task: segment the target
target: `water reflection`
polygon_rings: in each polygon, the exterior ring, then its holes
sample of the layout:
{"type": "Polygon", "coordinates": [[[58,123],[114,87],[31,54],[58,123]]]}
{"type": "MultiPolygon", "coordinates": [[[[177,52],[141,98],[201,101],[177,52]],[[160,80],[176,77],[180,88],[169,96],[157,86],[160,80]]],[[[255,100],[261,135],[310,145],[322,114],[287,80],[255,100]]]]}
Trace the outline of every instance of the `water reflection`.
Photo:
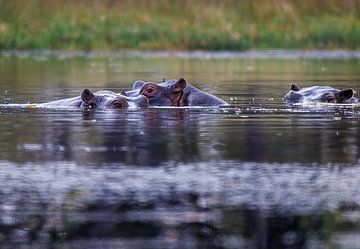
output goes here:
{"type": "Polygon", "coordinates": [[[163,109],[108,111],[100,112],[82,111],[16,110],[20,112],[13,116],[11,109],[3,109],[0,119],[4,125],[0,128],[2,154],[1,152],[0,159],[18,162],[74,161],[84,164],[121,163],[132,165],[141,165],[156,166],[173,162],[190,162],[222,160],[236,160],[240,162],[294,162],[322,164],[333,163],[355,165],[359,160],[359,142],[357,138],[360,131],[353,116],[348,116],[337,113],[289,113],[285,119],[281,114],[262,112],[258,109],[254,112],[229,109],[210,111],[206,110],[176,109],[163,109]]]}
{"type": "Polygon", "coordinates": [[[85,167],[67,163],[17,165],[0,162],[0,194],[1,200],[0,211],[0,243],[4,249],[27,243],[35,248],[42,248],[50,243],[55,246],[88,247],[95,243],[100,247],[146,248],[157,247],[192,248],[326,248],[330,245],[335,247],[340,245],[347,249],[359,235],[360,210],[358,190],[360,186],[358,178],[360,168],[323,167],[321,170],[297,165],[265,164],[241,164],[234,162],[190,165],[186,164],[171,167],[151,169],[149,167],[131,168],[124,166],[104,165],[97,167],[85,167]],[[331,181],[336,181],[338,186],[331,186],[331,181]]]}

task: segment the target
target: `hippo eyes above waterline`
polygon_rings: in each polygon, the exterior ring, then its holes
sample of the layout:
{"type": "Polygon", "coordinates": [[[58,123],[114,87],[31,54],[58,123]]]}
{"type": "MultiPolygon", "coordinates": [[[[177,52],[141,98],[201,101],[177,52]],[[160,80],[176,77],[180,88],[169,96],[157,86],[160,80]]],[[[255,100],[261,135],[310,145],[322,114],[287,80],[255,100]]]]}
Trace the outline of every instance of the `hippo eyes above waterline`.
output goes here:
{"type": "Polygon", "coordinates": [[[142,93],[144,95],[147,97],[151,97],[150,98],[155,96],[157,92],[158,89],[154,86],[149,86],[143,90],[142,93]]]}
{"type": "Polygon", "coordinates": [[[126,100],[120,100],[118,99],[111,102],[111,107],[114,108],[119,109],[128,107],[128,104],[126,100]]]}

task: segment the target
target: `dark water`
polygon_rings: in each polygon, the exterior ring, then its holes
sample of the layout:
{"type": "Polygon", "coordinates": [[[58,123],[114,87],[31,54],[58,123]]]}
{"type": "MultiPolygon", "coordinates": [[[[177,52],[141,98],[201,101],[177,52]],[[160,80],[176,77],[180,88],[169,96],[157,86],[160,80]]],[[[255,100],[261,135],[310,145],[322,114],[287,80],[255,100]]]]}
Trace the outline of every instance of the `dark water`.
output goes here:
{"type": "Polygon", "coordinates": [[[360,248],[360,108],[356,106],[324,106],[290,107],[283,104],[282,97],[292,81],[300,86],[329,85],[340,88],[351,87],[360,92],[360,58],[344,58],[330,53],[307,57],[275,56],[219,56],[141,56],[103,54],[90,56],[60,52],[55,54],[26,52],[15,55],[4,52],[0,58],[0,103],[35,103],[75,96],[85,87],[94,90],[107,89],[119,92],[124,89],[129,89],[132,82],[138,79],[157,81],[184,76],[194,85],[224,98],[233,107],[208,109],[152,108],[145,110],[88,111],[21,108],[0,108],[0,248],[267,248],[360,248]]]}

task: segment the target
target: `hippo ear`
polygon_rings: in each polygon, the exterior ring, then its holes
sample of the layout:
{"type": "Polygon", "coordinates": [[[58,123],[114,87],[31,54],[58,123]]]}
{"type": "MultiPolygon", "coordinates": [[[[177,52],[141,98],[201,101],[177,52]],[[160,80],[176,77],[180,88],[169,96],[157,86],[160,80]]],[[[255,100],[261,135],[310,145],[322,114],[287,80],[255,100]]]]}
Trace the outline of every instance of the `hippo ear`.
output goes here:
{"type": "Polygon", "coordinates": [[[184,93],[184,90],[187,84],[186,80],[185,78],[181,78],[176,81],[174,89],[172,89],[172,92],[170,96],[170,99],[174,107],[175,106],[183,106],[186,101],[186,97],[184,93]]]}
{"type": "Polygon", "coordinates": [[[145,83],[145,82],[141,80],[138,80],[134,82],[133,85],[132,89],[135,90],[137,90],[141,88],[145,83]]]}
{"type": "Polygon", "coordinates": [[[295,91],[299,91],[300,90],[299,87],[294,84],[291,84],[290,89],[291,90],[295,91]]]}
{"type": "Polygon", "coordinates": [[[84,89],[81,94],[81,99],[88,105],[96,105],[96,99],[94,94],[88,89],[84,89]]]}
{"type": "Polygon", "coordinates": [[[354,93],[353,89],[349,88],[349,89],[340,90],[340,92],[336,93],[335,96],[337,100],[338,101],[342,102],[341,101],[349,99],[353,97],[354,93]]]}
{"type": "Polygon", "coordinates": [[[186,87],[187,83],[186,79],[185,78],[182,78],[178,79],[178,80],[175,85],[175,88],[178,90],[182,90],[186,87]]]}

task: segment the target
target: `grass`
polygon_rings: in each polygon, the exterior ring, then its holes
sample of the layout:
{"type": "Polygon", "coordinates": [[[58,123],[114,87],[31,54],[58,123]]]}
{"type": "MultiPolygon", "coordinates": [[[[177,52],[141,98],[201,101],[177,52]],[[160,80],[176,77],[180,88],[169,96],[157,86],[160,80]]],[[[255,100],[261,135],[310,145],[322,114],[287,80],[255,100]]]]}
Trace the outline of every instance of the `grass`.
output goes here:
{"type": "Polygon", "coordinates": [[[255,48],[267,49],[272,48],[337,48],[360,49],[360,0],[299,0],[200,0],[196,1],[184,0],[123,0],[119,1],[113,0],[92,1],[88,0],[26,0],[0,0],[0,49],[27,49],[31,48],[70,49],[175,49],[240,50],[255,48]]]}

